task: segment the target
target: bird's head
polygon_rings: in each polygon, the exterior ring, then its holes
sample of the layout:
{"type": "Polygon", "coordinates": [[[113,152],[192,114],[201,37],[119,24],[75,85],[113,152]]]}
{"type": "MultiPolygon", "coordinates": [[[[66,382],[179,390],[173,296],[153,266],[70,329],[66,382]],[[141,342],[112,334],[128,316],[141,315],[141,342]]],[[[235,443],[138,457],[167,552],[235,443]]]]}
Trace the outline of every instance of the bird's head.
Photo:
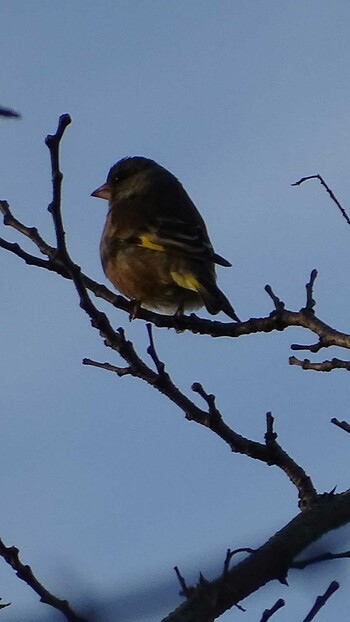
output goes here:
{"type": "Polygon", "coordinates": [[[108,174],[106,182],[91,193],[91,196],[108,200],[108,202],[115,193],[128,195],[136,191],[140,181],[143,185],[148,176],[143,174],[151,170],[165,170],[153,160],[140,156],[133,156],[131,157],[125,157],[112,166],[108,174]]]}

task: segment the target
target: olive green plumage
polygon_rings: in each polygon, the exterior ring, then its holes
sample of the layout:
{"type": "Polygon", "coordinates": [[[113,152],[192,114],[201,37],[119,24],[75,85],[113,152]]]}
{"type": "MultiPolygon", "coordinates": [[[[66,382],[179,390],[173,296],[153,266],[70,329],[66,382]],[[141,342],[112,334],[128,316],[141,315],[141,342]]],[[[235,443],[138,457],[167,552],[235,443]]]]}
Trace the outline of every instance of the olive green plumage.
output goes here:
{"type": "Polygon", "coordinates": [[[222,311],[235,321],[239,320],[229,301],[216,284],[215,264],[230,266],[229,262],[214,252],[202,217],[181,184],[174,175],[152,160],[137,156],[122,159],[110,169],[106,183],[95,190],[91,195],[108,200],[109,210],[100,245],[101,259],[105,275],[121,293],[146,308],[168,313],[180,313],[205,306],[212,315],[222,311]]]}

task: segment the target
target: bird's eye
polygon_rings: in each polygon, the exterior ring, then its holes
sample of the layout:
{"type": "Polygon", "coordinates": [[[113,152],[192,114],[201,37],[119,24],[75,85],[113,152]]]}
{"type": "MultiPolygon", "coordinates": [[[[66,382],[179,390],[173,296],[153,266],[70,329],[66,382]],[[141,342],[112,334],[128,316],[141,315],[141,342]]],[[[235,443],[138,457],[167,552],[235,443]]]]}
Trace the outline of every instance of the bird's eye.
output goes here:
{"type": "Polygon", "coordinates": [[[119,182],[125,179],[130,176],[129,175],[128,172],[123,170],[119,170],[117,174],[115,175],[114,176],[114,182],[119,182]]]}

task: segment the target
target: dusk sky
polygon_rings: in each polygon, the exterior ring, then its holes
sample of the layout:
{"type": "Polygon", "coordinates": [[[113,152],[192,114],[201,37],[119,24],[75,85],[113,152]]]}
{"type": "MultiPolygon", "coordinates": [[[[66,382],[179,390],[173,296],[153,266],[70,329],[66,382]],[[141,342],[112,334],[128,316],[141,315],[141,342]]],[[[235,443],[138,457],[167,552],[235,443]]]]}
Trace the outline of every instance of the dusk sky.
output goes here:
{"type": "MultiPolygon", "coordinates": [[[[218,267],[218,282],[242,320],[270,314],[273,303],[263,289],[268,282],[292,311],[305,304],[305,286],[314,267],[319,271],[315,292],[317,316],[339,330],[350,332],[350,229],[318,182],[291,187],[301,176],[321,173],[346,208],[350,210],[350,7],[349,1],[158,0],[1,0],[1,105],[20,111],[21,120],[0,119],[0,198],[9,201],[13,214],[54,244],[54,231],[47,207],[51,199],[50,161],[45,136],[56,131],[59,115],[68,112],[73,118],[61,145],[61,164],[64,175],[62,208],[70,254],[88,276],[107,285],[100,263],[99,246],[107,205],[89,196],[103,182],[112,163],[127,155],[145,155],[164,165],[179,178],[206,221],[215,250],[233,263],[232,269],[218,267]]],[[[189,583],[197,581],[200,571],[211,579],[219,574],[228,548],[258,547],[298,513],[296,491],[282,472],[233,453],[211,432],[188,421],[165,397],[136,379],[81,365],[84,357],[121,364],[116,354],[106,348],[80,307],[73,285],[54,274],[28,266],[13,255],[1,249],[1,368],[0,539],[20,549],[21,558],[56,596],[68,599],[77,612],[88,599],[106,608],[103,620],[153,622],[161,619],[182,601],[173,567],[177,564],[189,583]]],[[[349,420],[349,374],[342,370],[323,375],[288,365],[291,343],[314,343],[316,337],[300,329],[228,340],[154,329],[157,351],[176,385],[203,408],[200,398],[190,391],[195,380],[217,396],[217,404],[226,422],[240,434],[263,442],[266,411],[272,411],[280,443],[311,476],[319,492],[348,488],[349,438],[329,422],[332,417],[349,420]]],[[[316,618],[318,622],[348,618],[349,561],[341,561],[289,575],[289,587],[273,583],[242,603],[247,612],[229,611],[220,620],[254,622],[281,596],[287,606],[272,619],[301,621],[333,578],[342,586],[316,618]]],[[[1,612],[3,622],[44,621],[52,614],[0,558],[0,598],[13,604],[1,612]]],[[[147,358],[146,324],[98,301],[114,327],[123,326],[141,356],[147,358]]],[[[348,527],[318,543],[318,550],[338,551],[350,548],[348,527]]],[[[0,235],[35,253],[31,243],[9,228],[2,227],[0,235]]],[[[347,355],[330,349],[307,357],[317,360],[347,355]]]]}

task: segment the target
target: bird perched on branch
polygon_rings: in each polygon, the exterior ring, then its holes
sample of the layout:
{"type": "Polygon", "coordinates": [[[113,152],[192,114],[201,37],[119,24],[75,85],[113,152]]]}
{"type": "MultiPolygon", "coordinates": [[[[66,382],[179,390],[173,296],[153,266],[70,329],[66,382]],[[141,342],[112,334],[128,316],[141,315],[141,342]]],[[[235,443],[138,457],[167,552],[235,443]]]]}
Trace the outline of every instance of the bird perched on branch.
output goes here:
{"type": "Polygon", "coordinates": [[[178,314],[205,306],[211,315],[222,311],[235,321],[240,321],[231,305],[216,283],[215,264],[227,267],[231,265],[227,260],[215,253],[209,238],[205,224],[197,209],[181,184],[174,175],[151,159],[136,156],[121,159],[109,171],[106,182],[93,192],[91,196],[109,200],[109,210],[100,245],[101,259],[105,274],[115,287],[135,303],[132,317],[136,317],[139,306],[164,312],[178,314]]]}

